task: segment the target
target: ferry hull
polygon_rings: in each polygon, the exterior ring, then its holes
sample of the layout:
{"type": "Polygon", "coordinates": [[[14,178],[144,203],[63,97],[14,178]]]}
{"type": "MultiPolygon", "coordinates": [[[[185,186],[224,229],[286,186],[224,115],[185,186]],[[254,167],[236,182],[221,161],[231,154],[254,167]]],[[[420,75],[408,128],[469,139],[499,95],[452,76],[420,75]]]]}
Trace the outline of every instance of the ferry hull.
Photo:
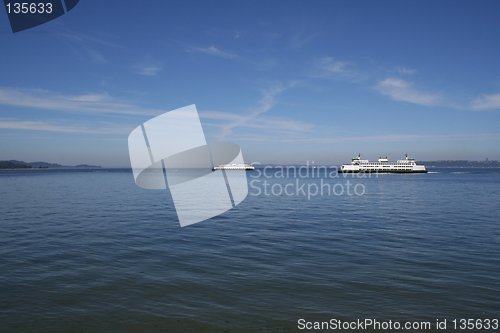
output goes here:
{"type": "Polygon", "coordinates": [[[339,169],[337,173],[394,173],[407,174],[424,173],[428,173],[428,171],[426,170],[343,170],[339,169]]]}

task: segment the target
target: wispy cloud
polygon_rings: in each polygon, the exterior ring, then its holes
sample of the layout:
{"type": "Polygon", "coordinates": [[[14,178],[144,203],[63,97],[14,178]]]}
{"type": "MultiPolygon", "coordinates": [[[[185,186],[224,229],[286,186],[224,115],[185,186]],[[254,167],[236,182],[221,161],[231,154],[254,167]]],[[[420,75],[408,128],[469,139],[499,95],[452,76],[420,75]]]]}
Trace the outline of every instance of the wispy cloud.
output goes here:
{"type": "Polygon", "coordinates": [[[344,135],[332,136],[304,135],[300,136],[296,135],[292,136],[258,135],[244,135],[238,136],[238,141],[267,142],[295,144],[328,144],[328,145],[341,143],[360,142],[364,143],[369,142],[394,143],[405,142],[438,142],[479,141],[483,141],[500,140],[500,135],[495,133],[465,134],[400,134],[378,135],[356,135],[352,136],[344,135]]]}
{"type": "Polygon", "coordinates": [[[291,36],[290,43],[290,47],[294,49],[302,48],[308,44],[317,37],[317,33],[312,33],[308,31],[303,30],[295,33],[291,36]]]}
{"type": "Polygon", "coordinates": [[[195,52],[211,56],[213,56],[225,59],[231,59],[238,58],[238,55],[234,53],[227,51],[221,49],[217,47],[212,45],[213,46],[205,47],[194,47],[187,50],[190,52],[195,52]]]}
{"type": "Polygon", "coordinates": [[[104,134],[108,135],[111,134],[124,134],[129,132],[133,126],[119,126],[107,123],[93,123],[91,126],[87,125],[74,125],[74,121],[70,122],[64,122],[30,121],[25,120],[5,119],[0,119],[0,128],[3,129],[19,130],[40,131],[48,132],[69,133],[104,134]]]}
{"type": "Polygon", "coordinates": [[[472,109],[477,111],[490,110],[500,109],[500,93],[496,93],[498,94],[484,94],[479,97],[475,99],[471,102],[471,107],[472,109]]]}
{"type": "Polygon", "coordinates": [[[160,72],[161,72],[163,68],[159,65],[139,65],[135,67],[136,71],[137,74],[150,77],[155,76],[160,72]]]}
{"type": "Polygon", "coordinates": [[[276,98],[284,91],[296,83],[292,83],[288,85],[284,85],[280,83],[276,84],[272,85],[262,91],[262,95],[256,106],[250,109],[248,113],[244,116],[236,118],[222,126],[222,130],[220,134],[220,138],[225,138],[232,133],[233,129],[252,122],[259,116],[271,110],[274,106],[276,102],[276,98]]]}
{"type": "Polygon", "coordinates": [[[380,81],[376,84],[376,89],[383,95],[387,96],[395,101],[399,101],[411,103],[419,105],[430,106],[436,105],[440,103],[442,99],[439,94],[431,93],[424,92],[419,90],[414,87],[413,83],[397,78],[390,77],[380,81]]]}
{"type": "Polygon", "coordinates": [[[232,113],[217,111],[200,111],[200,116],[204,119],[217,121],[217,125],[228,123],[238,123],[240,127],[255,129],[283,131],[304,132],[308,132],[313,128],[313,124],[282,117],[271,117],[263,116],[255,118],[251,121],[246,121],[248,120],[247,116],[232,113]]]}
{"type": "MultiPolygon", "coordinates": [[[[69,95],[42,89],[17,89],[0,87],[0,105],[72,113],[91,113],[142,116],[152,117],[168,111],[141,107],[132,103],[122,101],[105,93],[94,93],[74,95],[69,95]]],[[[263,116],[275,106],[277,97],[284,91],[293,86],[295,82],[287,84],[274,84],[263,90],[261,97],[255,106],[249,109],[245,115],[216,111],[200,111],[201,117],[206,120],[205,125],[215,128],[219,139],[229,136],[235,128],[240,128],[242,133],[248,130],[255,133],[277,135],[292,136],[297,133],[305,133],[313,128],[313,124],[282,117],[263,116]]],[[[107,123],[97,123],[93,124],[81,123],[77,125],[73,122],[58,122],[30,121],[14,119],[0,119],[0,128],[8,129],[29,130],[74,133],[109,133],[124,132],[123,128],[130,130],[134,127],[116,127],[107,123]]]]}
{"type": "Polygon", "coordinates": [[[349,141],[350,142],[410,142],[433,141],[464,141],[476,140],[480,141],[485,140],[500,139],[500,135],[491,133],[481,134],[427,134],[402,134],[382,135],[360,136],[351,136],[331,138],[326,141],[330,143],[349,141]]]}
{"type": "Polygon", "coordinates": [[[417,71],[417,70],[412,68],[406,67],[398,67],[396,70],[398,74],[403,75],[412,75],[416,73],[417,71]]]}
{"type": "Polygon", "coordinates": [[[108,38],[98,36],[94,36],[74,31],[60,31],[59,36],[63,38],[74,51],[78,56],[84,55],[92,62],[96,64],[105,64],[109,62],[107,58],[102,50],[104,48],[116,48],[121,46],[116,43],[108,38]]]}
{"type": "Polygon", "coordinates": [[[350,61],[341,60],[331,57],[323,57],[315,60],[314,68],[311,77],[316,78],[325,78],[357,81],[364,77],[357,69],[356,64],[350,61]]]}
{"type": "Polygon", "coordinates": [[[86,94],[69,96],[66,98],[70,101],[76,102],[93,103],[101,102],[109,98],[109,95],[104,93],[100,93],[100,94],[95,93],[93,94],[86,94]]]}
{"type": "Polygon", "coordinates": [[[67,95],[47,90],[37,89],[22,89],[0,88],[0,105],[57,111],[66,112],[101,113],[111,114],[132,115],[145,116],[143,115],[153,116],[165,112],[165,110],[161,110],[145,108],[114,98],[105,93],[98,93],[75,95],[67,95]]]}

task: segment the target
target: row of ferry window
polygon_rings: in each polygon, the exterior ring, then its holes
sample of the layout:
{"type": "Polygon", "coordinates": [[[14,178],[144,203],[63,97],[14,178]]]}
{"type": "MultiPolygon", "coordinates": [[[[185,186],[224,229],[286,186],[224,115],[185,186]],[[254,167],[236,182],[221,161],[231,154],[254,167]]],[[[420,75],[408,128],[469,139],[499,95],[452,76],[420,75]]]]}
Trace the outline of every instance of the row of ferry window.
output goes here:
{"type": "MultiPolygon", "coordinates": [[[[413,166],[407,165],[397,165],[398,168],[410,168],[413,166]]],[[[369,165],[365,165],[363,166],[373,167],[377,167],[380,165],[375,165],[367,164],[369,165]]],[[[388,166],[383,166],[383,168],[391,168],[388,166]]]]}
{"type": "Polygon", "coordinates": [[[378,168],[381,169],[386,170],[384,169],[390,170],[388,169],[397,170],[408,170],[408,168],[378,168]]]}

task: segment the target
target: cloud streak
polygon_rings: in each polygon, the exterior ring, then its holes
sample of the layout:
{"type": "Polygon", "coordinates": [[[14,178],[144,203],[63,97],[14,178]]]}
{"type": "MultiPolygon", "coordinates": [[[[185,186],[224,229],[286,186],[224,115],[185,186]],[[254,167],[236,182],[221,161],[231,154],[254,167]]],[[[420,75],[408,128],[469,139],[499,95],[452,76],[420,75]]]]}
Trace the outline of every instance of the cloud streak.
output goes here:
{"type": "Polygon", "coordinates": [[[400,75],[413,75],[417,73],[416,69],[405,67],[399,67],[398,66],[397,71],[400,75]]]}
{"type": "Polygon", "coordinates": [[[105,93],[97,93],[77,95],[67,95],[47,90],[39,89],[22,89],[0,88],[0,105],[36,109],[66,112],[98,113],[125,115],[148,116],[154,116],[165,112],[165,110],[160,110],[144,108],[130,103],[120,101],[112,97],[105,93]]]}
{"type": "MultiPolygon", "coordinates": [[[[120,101],[106,93],[94,93],[74,95],[69,95],[42,89],[17,89],[0,87],[0,105],[30,109],[47,110],[68,113],[96,114],[124,116],[140,116],[153,117],[168,111],[141,107],[129,102],[120,101]]],[[[272,85],[262,91],[261,97],[255,106],[244,115],[226,112],[214,111],[200,111],[200,116],[206,120],[205,124],[218,130],[217,136],[222,139],[230,135],[235,128],[240,128],[241,132],[250,131],[255,133],[292,135],[309,131],[313,128],[312,124],[283,117],[263,116],[275,106],[277,97],[284,91],[294,85],[293,81],[289,85],[279,84],[272,85]]],[[[76,126],[74,122],[51,122],[10,119],[1,119],[0,128],[6,129],[29,130],[72,133],[112,133],[123,132],[123,128],[130,130],[135,126],[125,127],[118,127],[108,123],[98,123],[94,126],[86,123],[76,126]]]]}
{"type": "Polygon", "coordinates": [[[493,133],[483,133],[481,134],[444,134],[440,135],[436,134],[401,134],[379,135],[351,136],[342,135],[336,136],[290,136],[286,137],[280,136],[243,135],[238,137],[240,141],[263,142],[285,143],[292,144],[313,144],[317,145],[326,144],[330,145],[333,144],[355,142],[363,142],[361,143],[372,142],[388,143],[395,142],[431,142],[438,141],[442,142],[473,141],[481,141],[500,140],[500,135],[493,133]]]}
{"type": "Polygon", "coordinates": [[[115,43],[104,38],[84,34],[79,32],[73,31],[63,31],[59,33],[59,36],[66,40],[69,46],[73,49],[75,53],[79,55],[84,54],[92,63],[99,64],[104,64],[108,63],[108,59],[101,50],[104,48],[117,48],[122,47],[116,43],[115,43]]]}
{"type": "MultiPolygon", "coordinates": [[[[250,122],[247,116],[224,112],[216,111],[201,111],[200,115],[202,119],[210,120],[214,120],[218,122],[233,123],[238,123],[240,127],[255,129],[300,132],[308,132],[314,127],[312,124],[281,117],[268,117],[262,116],[257,118],[253,118],[250,122]]],[[[219,123],[217,126],[221,126],[219,123]]]]}
{"type": "Polygon", "coordinates": [[[225,59],[234,59],[239,57],[235,54],[228,51],[223,50],[213,45],[212,45],[208,47],[196,47],[189,49],[189,51],[203,54],[220,58],[225,59]]]}
{"type": "Polygon", "coordinates": [[[127,134],[134,126],[118,126],[106,123],[105,124],[93,123],[92,126],[77,126],[66,123],[57,122],[35,121],[18,120],[8,119],[0,119],[0,129],[21,130],[38,131],[62,133],[73,133],[96,134],[127,134]]]}
{"type": "Polygon", "coordinates": [[[496,110],[500,109],[500,93],[496,93],[498,94],[484,94],[477,98],[471,102],[471,108],[476,111],[495,110],[496,110]]]}
{"type": "Polygon", "coordinates": [[[314,68],[311,77],[315,78],[334,79],[352,81],[358,81],[364,79],[365,77],[357,68],[356,64],[350,61],[340,60],[333,57],[323,57],[318,59],[314,63],[314,68]]]}
{"type": "Polygon", "coordinates": [[[391,77],[380,81],[376,85],[376,90],[383,95],[388,97],[396,101],[406,102],[419,105],[428,106],[434,106],[440,104],[442,100],[441,96],[437,94],[424,92],[419,90],[414,87],[413,83],[397,78],[391,77]]]}
{"type": "Polygon", "coordinates": [[[244,116],[232,119],[230,122],[222,126],[222,130],[220,134],[221,139],[225,138],[231,134],[233,129],[237,127],[246,126],[251,123],[256,121],[256,118],[265,113],[271,110],[274,106],[276,102],[276,98],[284,91],[294,85],[294,82],[286,86],[280,83],[273,85],[262,91],[261,97],[256,106],[250,109],[248,113],[244,116]]]}
{"type": "Polygon", "coordinates": [[[155,65],[149,65],[145,66],[137,66],[136,69],[136,73],[140,75],[145,76],[151,77],[155,76],[161,72],[163,68],[161,66],[155,65]]]}

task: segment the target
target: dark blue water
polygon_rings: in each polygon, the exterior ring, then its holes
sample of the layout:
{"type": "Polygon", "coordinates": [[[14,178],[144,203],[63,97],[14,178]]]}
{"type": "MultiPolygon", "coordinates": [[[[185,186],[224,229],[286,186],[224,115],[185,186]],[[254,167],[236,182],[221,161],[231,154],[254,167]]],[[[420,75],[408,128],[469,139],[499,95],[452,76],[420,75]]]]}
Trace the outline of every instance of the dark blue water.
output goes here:
{"type": "MultiPolygon", "coordinates": [[[[498,318],[500,314],[500,169],[440,169],[425,175],[388,175],[351,181],[365,186],[365,195],[318,196],[308,199],[300,195],[251,195],[238,207],[220,216],[190,227],[180,228],[168,192],[138,189],[129,170],[73,171],[0,171],[0,332],[295,332],[298,318],[315,320],[370,318],[400,320],[434,320],[438,318],[498,318]]],[[[268,182],[286,184],[290,178],[270,178],[268,182]]],[[[345,180],[325,179],[331,183],[345,180]]],[[[319,182],[317,178],[302,181],[319,182]]]]}

